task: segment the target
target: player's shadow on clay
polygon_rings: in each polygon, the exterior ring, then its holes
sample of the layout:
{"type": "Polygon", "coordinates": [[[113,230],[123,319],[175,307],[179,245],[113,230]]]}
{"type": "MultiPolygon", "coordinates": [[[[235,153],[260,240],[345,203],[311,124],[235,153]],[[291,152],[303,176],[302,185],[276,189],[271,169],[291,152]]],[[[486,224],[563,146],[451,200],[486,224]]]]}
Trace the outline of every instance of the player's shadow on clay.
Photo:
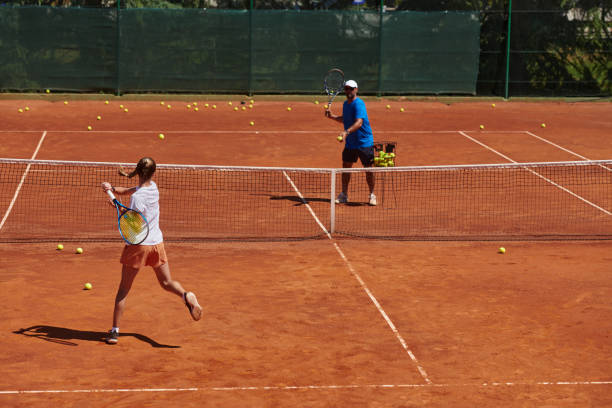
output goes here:
{"type": "MultiPolygon", "coordinates": [[[[295,202],[297,206],[306,204],[304,202],[308,203],[313,202],[317,202],[330,203],[330,198],[311,198],[305,197],[304,200],[297,196],[285,195],[287,196],[270,195],[270,200],[285,200],[295,202]]],[[[352,206],[366,206],[369,204],[365,202],[349,202],[341,205],[352,206]]]]}
{"type": "MultiPolygon", "coordinates": [[[[69,340],[79,340],[99,342],[104,342],[107,332],[85,331],[60,327],[41,325],[36,325],[28,328],[24,328],[14,331],[13,333],[36,338],[46,341],[69,346],[78,346],[78,344],[69,340]]],[[[149,344],[153,347],[160,348],[180,348],[180,346],[169,345],[161,344],[146,336],[136,333],[120,333],[120,337],[132,337],[149,344]]]]}

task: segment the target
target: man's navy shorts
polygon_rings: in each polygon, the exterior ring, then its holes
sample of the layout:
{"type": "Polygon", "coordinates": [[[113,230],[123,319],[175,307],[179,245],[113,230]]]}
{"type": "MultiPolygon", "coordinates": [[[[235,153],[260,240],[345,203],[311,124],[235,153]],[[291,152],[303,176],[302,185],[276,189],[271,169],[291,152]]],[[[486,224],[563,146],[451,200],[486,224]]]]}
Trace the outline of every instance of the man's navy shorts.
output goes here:
{"type": "Polygon", "coordinates": [[[369,147],[352,149],[345,147],[342,153],[342,158],[343,162],[347,162],[354,163],[359,159],[364,167],[371,167],[374,162],[374,146],[369,147]]]}

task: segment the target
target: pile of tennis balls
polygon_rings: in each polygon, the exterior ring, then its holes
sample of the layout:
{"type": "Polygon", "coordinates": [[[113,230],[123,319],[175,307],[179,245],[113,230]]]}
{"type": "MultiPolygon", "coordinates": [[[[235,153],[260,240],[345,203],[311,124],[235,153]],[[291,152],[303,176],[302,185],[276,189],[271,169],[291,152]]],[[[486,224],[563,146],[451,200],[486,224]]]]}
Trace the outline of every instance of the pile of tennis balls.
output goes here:
{"type": "Polygon", "coordinates": [[[375,156],[374,161],[375,168],[376,167],[394,167],[395,165],[394,161],[395,155],[395,153],[387,153],[382,150],[378,152],[378,156],[375,156]]]}

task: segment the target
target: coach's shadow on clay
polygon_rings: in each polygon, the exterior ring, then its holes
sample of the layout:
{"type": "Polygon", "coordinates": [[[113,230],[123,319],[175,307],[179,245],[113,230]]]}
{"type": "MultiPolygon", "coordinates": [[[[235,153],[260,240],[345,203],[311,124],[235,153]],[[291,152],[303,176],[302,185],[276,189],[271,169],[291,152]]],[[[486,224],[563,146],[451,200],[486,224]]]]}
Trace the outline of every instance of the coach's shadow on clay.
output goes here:
{"type": "MultiPolygon", "coordinates": [[[[36,338],[46,341],[69,346],[78,346],[78,344],[69,340],[79,340],[99,342],[103,342],[109,333],[103,332],[75,330],[67,328],[43,325],[36,325],[28,328],[24,328],[14,331],[13,333],[36,338]]],[[[136,333],[120,333],[120,337],[132,337],[149,344],[153,347],[158,348],[180,348],[180,346],[169,345],[161,344],[146,336],[136,333]]]]}

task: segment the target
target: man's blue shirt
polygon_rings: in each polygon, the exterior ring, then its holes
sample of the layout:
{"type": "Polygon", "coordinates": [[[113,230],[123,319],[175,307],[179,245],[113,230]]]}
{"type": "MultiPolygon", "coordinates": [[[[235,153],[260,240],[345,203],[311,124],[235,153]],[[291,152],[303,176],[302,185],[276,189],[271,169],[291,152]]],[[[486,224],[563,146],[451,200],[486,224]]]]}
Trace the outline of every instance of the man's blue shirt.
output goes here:
{"type": "Polygon", "coordinates": [[[346,147],[352,149],[370,147],[373,145],[373,135],[366,109],[365,103],[360,98],[356,97],[351,104],[347,99],[343,105],[343,119],[344,129],[347,129],[354,124],[357,119],[362,119],[364,124],[356,131],[348,135],[346,139],[346,147]]]}

